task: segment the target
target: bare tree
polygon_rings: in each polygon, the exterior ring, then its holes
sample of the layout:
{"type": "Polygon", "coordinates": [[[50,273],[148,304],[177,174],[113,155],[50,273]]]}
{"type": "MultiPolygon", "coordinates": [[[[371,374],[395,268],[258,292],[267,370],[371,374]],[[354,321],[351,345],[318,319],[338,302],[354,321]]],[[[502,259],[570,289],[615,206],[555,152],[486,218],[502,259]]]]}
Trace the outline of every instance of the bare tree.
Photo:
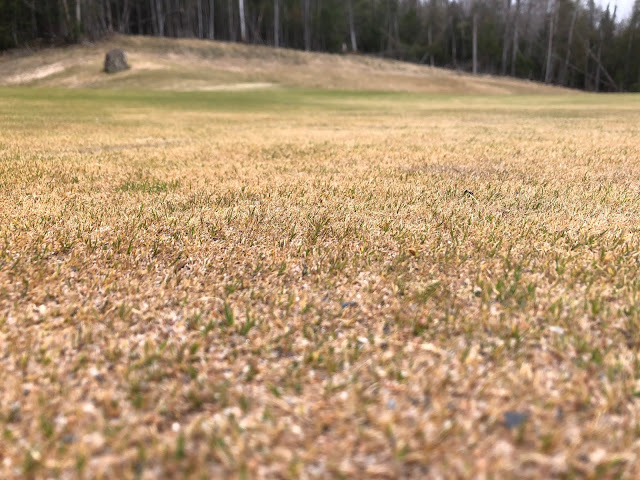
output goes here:
{"type": "Polygon", "coordinates": [[[434,65],[434,61],[433,46],[432,25],[430,21],[428,28],[428,43],[430,60],[430,64],[433,68],[434,65]]]}
{"type": "Polygon", "coordinates": [[[81,1],[83,0],[76,0],[75,4],[76,10],[75,8],[76,19],[76,23],[78,26],[81,25],[82,21],[81,14],[81,1]]]}
{"type": "Polygon", "coordinates": [[[304,22],[304,44],[306,52],[311,50],[310,14],[310,0],[303,0],[304,22]]]}
{"type": "Polygon", "coordinates": [[[118,28],[121,33],[129,33],[129,29],[130,9],[129,0],[124,0],[122,6],[122,11],[120,11],[118,28]]]}
{"type": "Polygon", "coordinates": [[[203,38],[204,36],[203,14],[202,7],[202,0],[196,0],[196,12],[198,28],[198,38],[203,38]]]}
{"type": "Polygon", "coordinates": [[[573,12],[570,24],[568,36],[567,47],[564,64],[560,77],[560,83],[565,86],[567,82],[567,74],[569,66],[570,60],[571,49],[573,41],[573,37],[574,29],[578,11],[578,8],[576,7],[573,12]]]}
{"type": "Polygon", "coordinates": [[[503,0],[504,20],[503,45],[502,51],[501,74],[506,76],[507,67],[507,63],[509,42],[509,38],[510,8],[510,0],[503,0]]]}
{"type": "Polygon", "coordinates": [[[453,66],[457,69],[458,65],[457,64],[457,48],[455,31],[455,27],[453,18],[452,15],[449,19],[450,28],[451,32],[451,39],[452,43],[451,46],[451,50],[453,62],[453,66]]]}
{"type": "Polygon", "coordinates": [[[208,35],[209,39],[213,40],[215,37],[215,18],[214,11],[215,7],[214,4],[214,0],[209,0],[209,18],[208,16],[209,22],[208,35]]]}
{"type": "Polygon", "coordinates": [[[241,39],[242,43],[247,41],[246,30],[245,9],[244,11],[244,0],[238,0],[239,11],[239,15],[241,34],[241,39]]]}
{"type": "Polygon", "coordinates": [[[274,45],[277,49],[280,45],[279,37],[280,29],[280,11],[279,0],[274,0],[274,45]]]}
{"type": "Polygon", "coordinates": [[[234,19],[233,0],[228,0],[227,5],[228,21],[229,39],[232,41],[236,41],[236,32],[234,19]]]}
{"type": "Polygon", "coordinates": [[[516,0],[516,5],[513,20],[513,42],[512,47],[511,70],[511,76],[516,76],[516,66],[518,51],[518,41],[519,27],[520,5],[520,0],[516,0]]]}
{"type": "Polygon", "coordinates": [[[552,78],[552,68],[553,46],[553,41],[555,24],[554,23],[555,19],[556,7],[554,0],[549,0],[548,7],[549,22],[549,26],[548,39],[546,60],[545,77],[545,83],[550,83],[552,78]]]}
{"type": "Polygon", "coordinates": [[[639,17],[640,19],[640,1],[636,0],[629,25],[629,30],[627,48],[625,59],[624,70],[624,74],[623,78],[625,82],[627,81],[629,74],[631,55],[635,29],[637,28],[639,17]]]}
{"type": "Polygon", "coordinates": [[[354,16],[352,4],[352,0],[348,0],[348,9],[349,23],[350,35],[352,51],[355,52],[357,51],[357,45],[355,29],[354,24],[354,16]]]}
{"type": "MultiPolygon", "coordinates": [[[[64,22],[64,26],[63,31],[65,35],[65,36],[69,34],[71,25],[71,21],[69,11],[67,0],[61,0],[62,5],[64,14],[63,20],[64,22]]],[[[14,37],[15,37],[15,33],[14,32],[14,37]]],[[[14,39],[15,42],[15,38],[14,39]]]]}
{"type": "Polygon", "coordinates": [[[472,49],[473,75],[477,74],[478,70],[477,53],[477,34],[478,16],[477,12],[473,13],[472,37],[472,49]]]}
{"type": "MultiPolygon", "coordinates": [[[[152,0],[155,5],[156,9],[157,31],[159,36],[165,36],[165,15],[163,11],[163,5],[161,0],[152,0]]],[[[109,16],[110,19],[110,13],[109,16]]],[[[110,6],[109,9],[110,11],[110,6]]]]}
{"type": "MultiPolygon", "coordinates": [[[[600,89],[601,71],[601,60],[603,40],[603,22],[601,17],[599,28],[599,34],[598,51],[596,60],[597,64],[596,68],[595,83],[594,88],[597,93],[600,89]]],[[[607,13],[610,6],[607,4],[607,13]]]]}

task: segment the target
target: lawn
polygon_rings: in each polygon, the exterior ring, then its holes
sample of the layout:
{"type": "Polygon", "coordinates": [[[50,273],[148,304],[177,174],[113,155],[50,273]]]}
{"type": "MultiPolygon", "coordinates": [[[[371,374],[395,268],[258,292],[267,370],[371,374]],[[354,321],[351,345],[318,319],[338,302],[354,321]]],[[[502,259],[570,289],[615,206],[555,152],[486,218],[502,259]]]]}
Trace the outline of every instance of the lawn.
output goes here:
{"type": "Polygon", "coordinates": [[[289,478],[608,477],[639,478],[640,469],[640,95],[462,96],[275,88],[242,92],[167,92],[0,87],[0,478],[289,478]]]}

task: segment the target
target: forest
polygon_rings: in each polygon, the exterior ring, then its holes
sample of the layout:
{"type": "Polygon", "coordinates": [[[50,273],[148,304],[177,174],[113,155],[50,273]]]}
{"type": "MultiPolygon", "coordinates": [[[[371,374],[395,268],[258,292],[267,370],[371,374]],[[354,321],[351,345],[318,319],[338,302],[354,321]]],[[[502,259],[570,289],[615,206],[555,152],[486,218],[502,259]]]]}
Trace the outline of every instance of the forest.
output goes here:
{"type": "Polygon", "coordinates": [[[591,91],[640,91],[640,0],[636,0],[630,18],[620,18],[615,7],[600,8],[593,0],[291,0],[0,0],[0,50],[95,41],[112,33],[220,40],[313,51],[355,53],[379,56],[480,74],[506,75],[591,91]]]}

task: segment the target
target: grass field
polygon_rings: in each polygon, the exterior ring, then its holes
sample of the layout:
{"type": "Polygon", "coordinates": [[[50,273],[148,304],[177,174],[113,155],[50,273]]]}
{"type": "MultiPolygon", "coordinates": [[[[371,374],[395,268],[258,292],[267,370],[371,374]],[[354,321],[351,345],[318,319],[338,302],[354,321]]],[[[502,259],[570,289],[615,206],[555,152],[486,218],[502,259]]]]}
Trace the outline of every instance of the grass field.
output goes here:
{"type": "Polygon", "coordinates": [[[469,478],[638,478],[640,471],[640,96],[457,96],[288,89],[177,93],[173,92],[0,88],[0,478],[73,478],[469,478]]]}

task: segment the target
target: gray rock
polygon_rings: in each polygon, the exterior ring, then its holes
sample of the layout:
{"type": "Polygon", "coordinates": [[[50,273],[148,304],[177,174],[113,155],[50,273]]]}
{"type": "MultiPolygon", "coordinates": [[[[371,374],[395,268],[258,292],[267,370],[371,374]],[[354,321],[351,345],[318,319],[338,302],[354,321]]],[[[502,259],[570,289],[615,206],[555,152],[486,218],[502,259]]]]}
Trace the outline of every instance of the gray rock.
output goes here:
{"type": "Polygon", "coordinates": [[[529,417],[529,414],[524,412],[510,411],[504,412],[504,420],[505,424],[509,429],[516,428],[520,427],[523,423],[527,421],[529,417]]]}
{"type": "Polygon", "coordinates": [[[19,403],[17,402],[16,402],[11,405],[9,413],[7,420],[9,423],[18,422],[21,420],[21,408],[19,403]]]}
{"type": "Polygon", "coordinates": [[[113,49],[106,53],[104,68],[105,72],[110,73],[115,73],[123,71],[129,69],[130,67],[127,62],[126,54],[123,50],[119,49],[113,49]]]}

